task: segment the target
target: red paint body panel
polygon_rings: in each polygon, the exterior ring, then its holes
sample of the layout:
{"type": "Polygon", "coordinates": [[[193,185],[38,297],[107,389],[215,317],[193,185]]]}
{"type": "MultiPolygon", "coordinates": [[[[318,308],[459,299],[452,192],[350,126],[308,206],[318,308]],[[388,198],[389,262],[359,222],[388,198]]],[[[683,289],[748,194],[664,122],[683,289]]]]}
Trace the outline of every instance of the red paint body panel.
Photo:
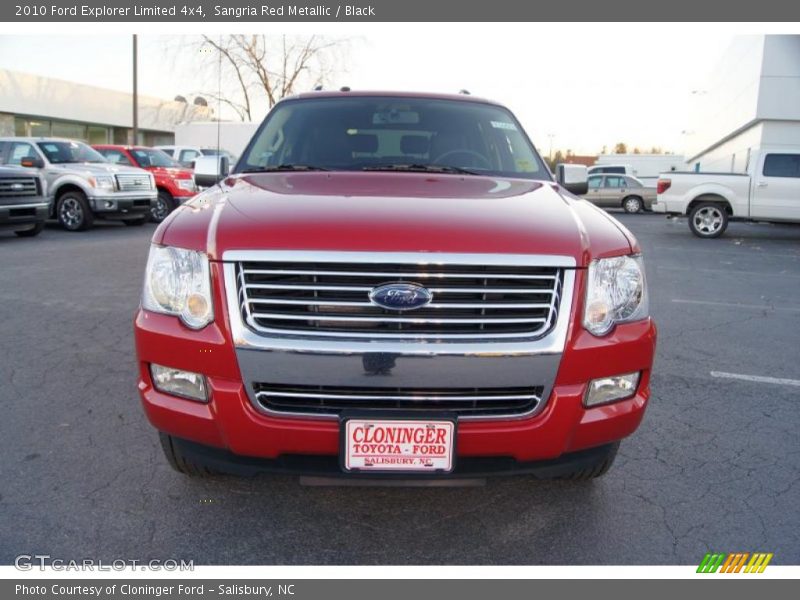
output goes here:
{"type": "Polygon", "coordinates": [[[155,242],[208,252],[211,259],[220,261],[225,250],[260,249],[493,253],[562,255],[574,257],[579,266],[586,266],[592,258],[631,253],[631,244],[624,230],[605,213],[560,191],[549,182],[487,177],[409,173],[312,172],[308,173],[272,173],[229,177],[221,185],[192,200],[164,222],[153,237],[155,242]]]}
{"type": "Polygon", "coordinates": [[[144,167],[138,163],[135,156],[130,151],[132,147],[120,145],[93,145],[95,149],[117,150],[126,156],[133,166],[146,170],[153,174],[157,188],[169,192],[173,197],[182,200],[195,196],[196,192],[179,187],[177,180],[190,180],[194,177],[191,170],[183,168],[144,167]]]}

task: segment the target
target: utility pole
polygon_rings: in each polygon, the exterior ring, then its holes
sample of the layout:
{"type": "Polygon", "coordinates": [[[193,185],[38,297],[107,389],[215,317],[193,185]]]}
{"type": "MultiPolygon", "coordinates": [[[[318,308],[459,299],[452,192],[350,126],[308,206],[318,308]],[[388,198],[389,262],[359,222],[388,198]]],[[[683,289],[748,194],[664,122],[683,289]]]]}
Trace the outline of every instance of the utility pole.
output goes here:
{"type": "Polygon", "coordinates": [[[132,49],[133,53],[133,94],[132,98],[133,120],[132,118],[133,145],[138,145],[138,81],[137,74],[138,68],[137,64],[138,60],[138,55],[137,44],[138,46],[137,34],[133,34],[133,45],[132,49]]]}
{"type": "Polygon", "coordinates": [[[555,136],[555,134],[550,133],[546,135],[549,139],[550,144],[549,151],[549,161],[552,162],[553,158],[553,139],[555,136]]]}

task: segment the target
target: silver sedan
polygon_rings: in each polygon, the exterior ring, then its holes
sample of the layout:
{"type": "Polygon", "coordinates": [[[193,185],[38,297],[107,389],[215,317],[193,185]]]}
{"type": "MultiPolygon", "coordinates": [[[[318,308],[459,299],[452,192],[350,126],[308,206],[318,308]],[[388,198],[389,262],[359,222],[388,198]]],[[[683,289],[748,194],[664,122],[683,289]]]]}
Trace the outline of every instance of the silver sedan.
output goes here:
{"type": "Polygon", "coordinates": [[[588,180],[589,185],[587,194],[582,195],[585,199],[600,207],[609,208],[621,208],[629,213],[637,213],[643,209],[650,210],[653,202],[656,198],[656,188],[646,186],[639,180],[632,176],[612,174],[604,175],[591,175],[588,180]]]}

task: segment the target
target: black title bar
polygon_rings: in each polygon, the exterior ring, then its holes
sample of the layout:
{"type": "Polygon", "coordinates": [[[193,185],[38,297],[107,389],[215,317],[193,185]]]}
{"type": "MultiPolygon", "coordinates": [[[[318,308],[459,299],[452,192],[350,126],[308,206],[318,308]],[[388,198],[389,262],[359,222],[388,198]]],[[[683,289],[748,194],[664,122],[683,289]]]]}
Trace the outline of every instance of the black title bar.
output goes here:
{"type": "Polygon", "coordinates": [[[573,22],[649,21],[716,22],[800,22],[800,4],[783,0],[761,0],[757,2],[721,2],[717,0],[666,0],[662,2],[649,2],[641,0],[569,0],[565,1],[497,0],[374,0],[343,3],[337,0],[319,0],[315,2],[264,2],[240,0],[189,0],[183,3],[166,0],[143,0],[139,2],[127,0],[39,1],[12,1],[0,3],[0,21],[11,22],[333,22],[573,22]]]}

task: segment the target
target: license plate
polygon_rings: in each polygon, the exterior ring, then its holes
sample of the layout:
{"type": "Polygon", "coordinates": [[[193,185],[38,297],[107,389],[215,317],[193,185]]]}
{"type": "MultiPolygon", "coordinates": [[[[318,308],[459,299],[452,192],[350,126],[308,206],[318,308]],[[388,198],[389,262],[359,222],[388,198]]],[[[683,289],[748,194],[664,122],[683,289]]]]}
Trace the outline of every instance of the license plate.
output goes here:
{"type": "Polygon", "coordinates": [[[342,430],[343,442],[343,468],[347,471],[372,472],[450,472],[453,468],[455,429],[455,421],[418,420],[410,419],[371,419],[351,418],[344,421],[342,430]]]}

